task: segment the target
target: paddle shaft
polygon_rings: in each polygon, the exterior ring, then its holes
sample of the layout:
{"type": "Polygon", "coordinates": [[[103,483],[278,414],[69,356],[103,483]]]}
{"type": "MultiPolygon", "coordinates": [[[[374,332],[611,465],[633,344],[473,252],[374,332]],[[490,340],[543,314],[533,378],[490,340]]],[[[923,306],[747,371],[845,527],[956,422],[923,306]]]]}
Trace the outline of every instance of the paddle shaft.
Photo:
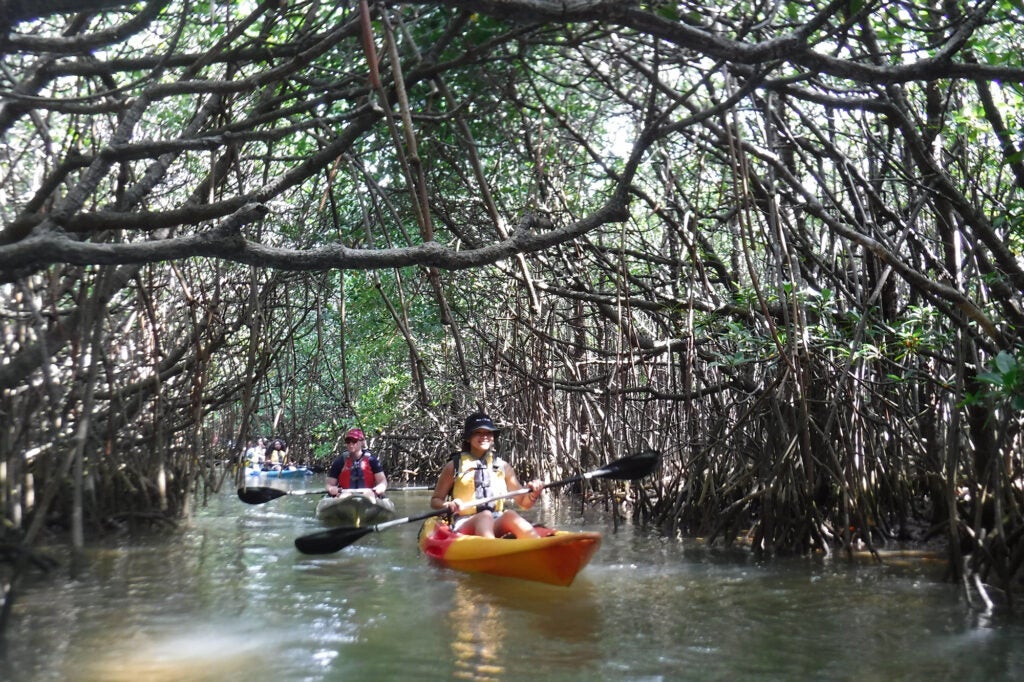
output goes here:
{"type": "MultiPolygon", "coordinates": [[[[604,475],[611,471],[606,468],[601,469],[573,476],[565,479],[544,483],[542,488],[554,488],[563,486],[604,475]]],[[[491,502],[515,497],[532,492],[530,488],[520,488],[520,489],[489,497],[467,503],[467,507],[471,505],[475,506],[487,504],[491,502]]]]}
{"type": "MultiPolygon", "coordinates": [[[[304,490],[285,490],[280,488],[260,486],[243,486],[238,489],[238,495],[240,499],[248,504],[262,504],[286,496],[325,495],[329,493],[326,489],[304,490]]],[[[429,490],[429,486],[410,486],[387,489],[391,491],[429,490]]],[[[368,488],[350,489],[361,494],[379,497],[368,488]]]]}
{"type": "MultiPolygon", "coordinates": [[[[326,494],[329,492],[325,489],[319,489],[315,490],[291,490],[286,492],[287,495],[299,495],[326,494]]],[[[428,490],[432,489],[428,486],[409,486],[405,487],[387,488],[385,492],[398,492],[407,491],[428,490]]],[[[355,488],[349,489],[341,488],[339,492],[356,492],[360,494],[367,494],[373,489],[369,488],[355,488]]]]}
{"type": "MultiPolygon", "coordinates": [[[[379,532],[391,527],[446,514],[448,510],[443,508],[378,524],[368,527],[367,530],[379,532]]],[[[516,490],[472,501],[471,506],[478,506],[492,502],[515,497],[532,492],[530,488],[521,488],[516,490]]],[[[544,484],[544,488],[552,488],[559,487],[587,479],[602,474],[605,470],[600,470],[593,472],[589,472],[564,479],[544,484]]]]}

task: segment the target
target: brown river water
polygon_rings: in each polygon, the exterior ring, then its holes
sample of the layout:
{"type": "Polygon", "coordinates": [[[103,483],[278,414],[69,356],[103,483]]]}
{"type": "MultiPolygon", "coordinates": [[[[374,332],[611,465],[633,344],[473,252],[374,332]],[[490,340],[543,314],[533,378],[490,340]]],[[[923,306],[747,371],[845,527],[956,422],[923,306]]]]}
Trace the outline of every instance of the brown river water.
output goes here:
{"type": "MultiPolygon", "coordinates": [[[[0,681],[74,680],[83,682],[420,680],[630,680],[1024,680],[1024,618],[995,615],[972,609],[943,578],[940,563],[914,554],[887,553],[884,564],[825,557],[760,561],[745,551],[708,548],[697,542],[672,539],[565,501],[526,513],[532,520],[571,530],[601,531],[602,547],[570,588],[562,588],[497,577],[459,573],[427,564],[415,545],[418,523],[403,524],[367,536],[335,554],[309,557],[294,550],[293,538],[323,529],[313,517],[316,496],[289,496],[258,505],[243,504],[232,489],[214,498],[186,529],[87,550],[84,568],[74,580],[63,569],[56,577],[24,585],[0,661],[0,681]]],[[[428,492],[392,492],[399,518],[428,511],[428,492]]],[[[319,478],[299,482],[262,482],[266,485],[317,488],[319,478]]]]}

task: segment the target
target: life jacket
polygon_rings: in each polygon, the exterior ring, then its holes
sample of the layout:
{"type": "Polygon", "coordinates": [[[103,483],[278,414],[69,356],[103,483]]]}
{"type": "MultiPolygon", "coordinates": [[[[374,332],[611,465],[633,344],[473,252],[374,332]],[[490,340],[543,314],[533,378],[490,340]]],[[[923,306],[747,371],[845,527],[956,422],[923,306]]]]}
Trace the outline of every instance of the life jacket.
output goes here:
{"type": "Polygon", "coordinates": [[[338,478],[339,487],[347,489],[350,488],[372,488],[375,484],[373,472],[369,461],[370,453],[364,450],[358,462],[355,462],[351,456],[347,457],[338,478]]]}
{"type": "MultiPolygon", "coordinates": [[[[453,454],[454,476],[454,484],[451,495],[469,504],[475,499],[481,499],[506,493],[508,488],[505,479],[505,462],[489,453],[481,460],[466,452],[453,454]]],[[[469,515],[487,509],[498,511],[503,510],[503,500],[497,500],[484,505],[463,509],[460,515],[469,515]]]]}

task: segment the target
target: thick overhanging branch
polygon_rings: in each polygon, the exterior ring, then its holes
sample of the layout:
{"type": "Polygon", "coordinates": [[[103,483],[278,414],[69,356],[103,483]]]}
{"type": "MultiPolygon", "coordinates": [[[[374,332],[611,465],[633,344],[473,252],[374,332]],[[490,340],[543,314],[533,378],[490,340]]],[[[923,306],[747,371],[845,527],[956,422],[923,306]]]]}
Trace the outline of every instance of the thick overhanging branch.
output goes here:
{"type": "MultiPolygon", "coordinates": [[[[7,36],[6,51],[36,52],[87,51],[122,39],[137,32],[148,24],[169,4],[169,0],[156,0],[150,2],[135,16],[123,24],[110,29],[83,36],[64,36],[57,38],[38,38],[34,36],[7,36]]],[[[11,27],[19,23],[48,17],[55,14],[101,12],[124,8],[126,12],[137,3],[124,0],[4,0],[0,5],[0,26],[6,34],[11,27]]]]}
{"type": "Polygon", "coordinates": [[[481,248],[461,250],[433,242],[403,248],[359,249],[337,244],[308,249],[269,246],[246,239],[241,229],[265,217],[269,210],[264,204],[248,203],[213,230],[183,237],[127,243],[100,243],[74,240],[63,231],[54,230],[34,235],[14,244],[0,247],[0,281],[11,281],[27,271],[58,263],[91,265],[145,264],[195,257],[211,257],[239,263],[290,271],[324,271],[334,269],[366,270],[420,265],[449,270],[462,270],[497,262],[521,253],[538,252],[568,241],[606,224],[625,220],[628,216],[622,193],[617,193],[606,205],[586,218],[558,229],[538,231],[544,220],[533,214],[526,215],[509,238],[481,248]]]}
{"type": "MultiPolygon", "coordinates": [[[[681,48],[693,50],[709,58],[725,60],[731,63],[752,65],[776,61],[787,62],[813,73],[832,76],[866,84],[888,84],[949,79],[1019,82],[1024,80],[1024,69],[1019,66],[995,66],[953,60],[974,28],[987,16],[991,2],[975,9],[945,47],[934,56],[902,64],[878,65],[831,56],[815,49],[820,40],[820,35],[812,35],[804,25],[787,34],[759,42],[744,42],[704,27],[661,16],[655,12],[641,8],[640,3],[606,0],[438,0],[426,4],[452,6],[501,19],[529,23],[564,23],[586,21],[597,21],[613,24],[664,40],[681,48]]],[[[820,18],[848,8],[849,2],[837,0],[817,13],[820,18]]]]}

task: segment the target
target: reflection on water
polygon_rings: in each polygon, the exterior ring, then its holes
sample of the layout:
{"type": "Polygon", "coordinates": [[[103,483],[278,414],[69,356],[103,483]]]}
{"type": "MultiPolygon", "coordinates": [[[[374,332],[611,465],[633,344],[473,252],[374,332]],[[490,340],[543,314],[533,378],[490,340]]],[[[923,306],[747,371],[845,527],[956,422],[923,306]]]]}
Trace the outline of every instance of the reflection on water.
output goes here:
{"type": "MultiPolygon", "coordinates": [[[[425,562],[416,549],[416,523],[367,536],[336,554],[304,557],[293,548],[294,537],[321,529],[313,517],[314,496],[289,496],[261,505],[245,505],[230,491],[219,497],[185,531],[89,550],[84,571],[77,580],[58,579],[27,586],[16,605],[0,678],[14,682],[54,680],[113,681],[125,680],[312,681],[400,679],[433,680],[792,680],[796,679],[1013,680],[1024,670],[1024,627],[1020,621],[979,617],[959,600],[955,588],[941,582],[941,568],[921,557],[890,555],[884,565],[819,558],[759,562],[741,550],[711,549],[619,525],[597,512],[580,513],[578,504],[531,512],[535,519],[557,527],[602,531],[605,541],[589,565],[569,588],[450,571],[425,562]]],[[[426,511],[429,492],[394,494],[399,517],[426,511]]]]}
{"type": "Polygon", "coordinates": [[[604,658],[601,643],[605,636],[605,625],[599,606],[600,598],[593,583],[581,575],[571,587],[565,588],[513,580],[498,580],[482,575],[458,576],[453,602],[460,606],[450,617],[454,634],[453,653],[461,679],[509,680],[529,674],[537,662],[574,679],[598,679],[598,663],[604,658]],[[467,619],[462,616],[472,616],[468,620],[474,627],[466,628],[467,619]],[[495,670],[507,674],[493,676],[495,670]],[[475,627],[479,623],[489,623],[482,627],[475,627]]]}
{"type": "Polygon", "coordinates": [[[453,675],[459,679],[489,681],[502,679],[504,673],[502,648],[506,635],[502,610],[471,589],[467,581],[456,586],[454,598],[459,607],[451,611],[447,620],[452,630],[451,647],[455,670],[453,675]]]}
{"type": "Polygon", "coordinates": [[[521,653],[510,654],[504,649],[512,637],[514,652],[525,635],[531,640],[529,656],[547,661],[559,661],[562,666],[580,672],[600,659],[601,617],[591,584],[565,588],[516,580],[499,580],[485,575],[473,574],[453,577],[452,609],[446,616],[456,677],[460,679],[487,680],[511,679],[507,670],[514,661],[521,673],[530,660],[515,660],[521,653]]]}

